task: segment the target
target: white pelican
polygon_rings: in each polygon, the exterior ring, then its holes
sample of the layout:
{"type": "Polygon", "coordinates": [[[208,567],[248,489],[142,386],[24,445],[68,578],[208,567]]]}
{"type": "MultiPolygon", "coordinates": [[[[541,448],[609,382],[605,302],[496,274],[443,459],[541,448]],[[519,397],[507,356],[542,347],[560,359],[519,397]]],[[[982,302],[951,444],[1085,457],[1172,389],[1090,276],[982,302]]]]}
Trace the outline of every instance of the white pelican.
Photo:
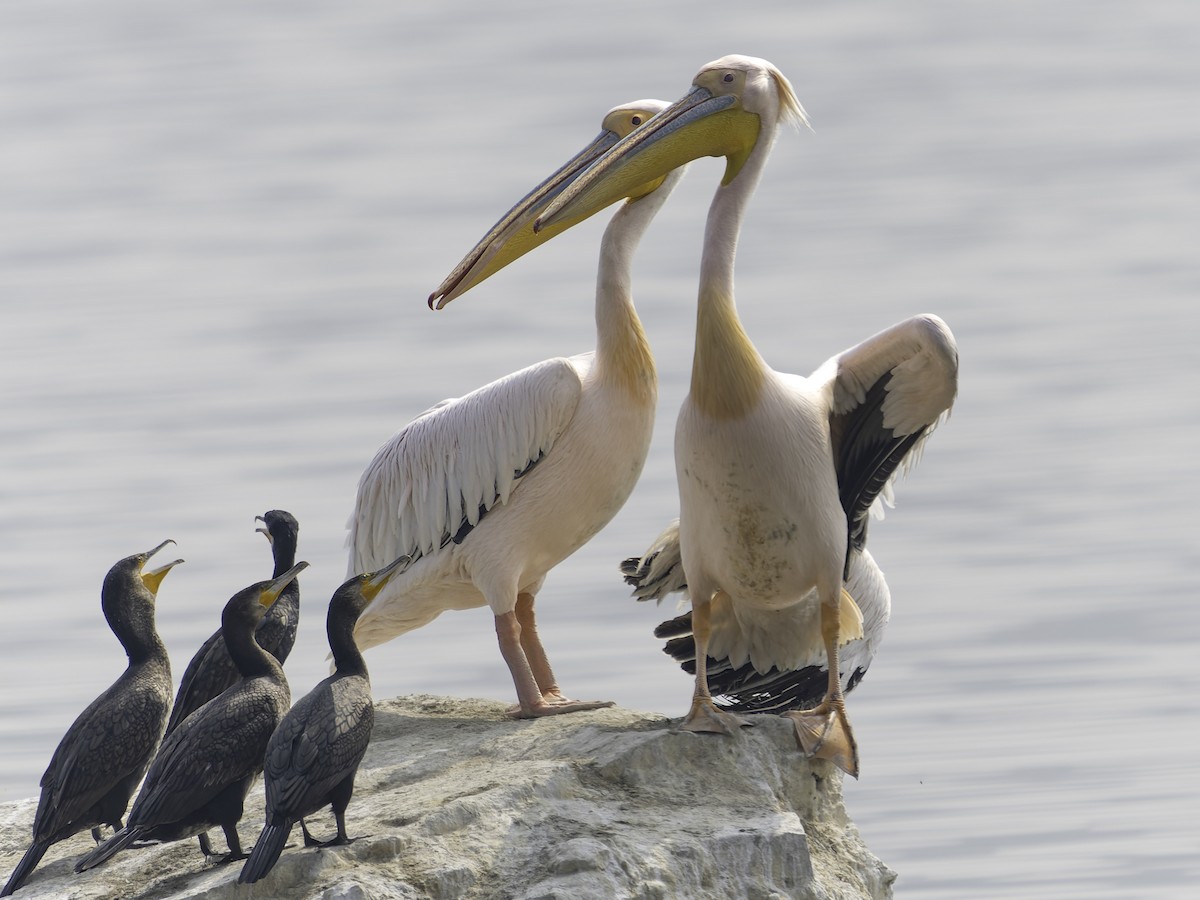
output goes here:
{"type": "MultiPolygon", "coordinates": [[[[517,689],[517,717],[534,717],[612,705],[568,700],[561,692],[535,628],[534,600],[548,572],[597,533],[624,504],[641,472],[650,444],[657,393],[653,356],[631,299],[631,263],[636,244],[678,180],[681,172],[633,186],[602,239],[595,303],[597,346],[595,352],[540,362],[456,399],[444,401],[416,418],[384,445],[362,475],[350,527],[350,574],[374,570],[403,554],[413,558],[407,570],[395,576],[361,616],[354,631],[357,645],[364,650],[428,623],[445,610],[489,606],[493,612],[500,649],[517,689]]],[[[642,101],[610,110],[597,140],[534,190],[501,219],[429,299],[439,307],[549,237],[532,231],[532,223],[545,204],[606,148],[667,105],[660,101],[642,101]]]]}
{"type": "MultiPolygon", "coordinates": [[[[779,713],[815,705],[824,695],[828,679],[827,661],[823,647],[792,669],[771,668],[760,674],[748,660],[736,666],[726,657],[714,659],[710,641],[707,675],[709,689],[718,707],[737,713],[779,713]]],[[[864,548],[851,550],[845,588],[854,600],[862,616],[862,634],[839,648],[839,682],[844,693],[850,691],[862,680],[874,658],[890,620],[891,598],[887,583],[873,556],[864,548]]],[[[674,520],[641,556],[628,558],[620,564],[626,582],[633,587],[636,599],[661,602],[671,594],[687,591],[680,552],[678,522],[674,520]]],[[[690,610],[659,625],[653,633],[667,641],[663,649],[688,673],[695,674],[695,643],[690,610]]],[[[731,635],[730,645],[746,642],[745,634],[731,635]]],[[[729,619],[728,626],[737,627],[737,619],[729,619]]]]}
{"type": "Polygon", "coordinates": [[[828,672],[824,696],[814,709],[788,712],[805,755],[824,757],[857,776],[858,756],[839,681],[838,646],[861,633],[861,615],[842,584],[861,522],[859,504],[871,505],[901,459],[950,408],[956,392],[957,351],[950,330],[935,316],[920,316],[900,323],[827,361],[808,378],[776,372],[767,365],[745,332],[736,311],[732,282],[739,227],[781,121],[807,122],[789,82],[770,62],[730,55],[702,67],[687,95],[615,146],[550,203],[535,227],[580,218],[618,199],[627,185],[643,182],[701,156],[726,156],[726,170],[708,214],[702,257],[691,387],[677,420],[675,456],[680,497],[680,546],[692,608],[697,663],[694,699],[683,728],[730,733],[749,720],[715,708],[707,682],[706,657],[727,657],[735,667],[749,661],[757,671],[794,669],[823,646],[828,672]]]}

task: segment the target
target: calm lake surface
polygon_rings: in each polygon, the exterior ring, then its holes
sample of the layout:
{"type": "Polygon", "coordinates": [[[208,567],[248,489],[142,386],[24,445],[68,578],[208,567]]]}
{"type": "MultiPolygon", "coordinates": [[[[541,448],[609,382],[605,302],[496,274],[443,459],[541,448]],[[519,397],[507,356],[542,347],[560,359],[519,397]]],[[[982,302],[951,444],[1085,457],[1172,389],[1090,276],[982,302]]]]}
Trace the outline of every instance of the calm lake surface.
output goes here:
{"type": "MultiPolygon", "coordinates": [[[[424,299],[502,211],[594,135],[607,108],[639,97],[679,98],[701,65],[730,51],[767,57],[791,78],[815,130],[783,133],[746,222],[738,257],[738,304],[749,333],[775,368],[803,372],[892,322],[928,310],[954,328],[962,359],[960,399],[870,541],[893,591],[893,622],[872,671],[848,703],[862,750],[862,780],[846,785],[846,803],[872,849],[899,874],[898,898],[1182,897],[1200,878],[1200,678],[1196,459],[1200,457],[1200,61],[1200,7],[1193,2],[915,2],[506,4],[38,2],[0,4],[0,800],[30,797],[64,728],[125,663],[99,612],[100,580],[115,560],[173,537],[186,562],[163,583],[157,617],[178,675],[235,590],[269,575],[269,551],[252,517],[280,506],[300,519],[304,619],[287,671],[298,695],[325,674],[324,604],[345,573],[345,525],[359,474],[380,443],[427,406],[537,360],[593,347],[593,274],[603,215],[552,242],[435,315],[424,299]]],[[[606,531],[550,575],[539,606],[547,647],[569,692],[675,716],[685,713],[691,682],[661,655],[650,629],[673,610],[631,602],[615,563],[642,548],[677,511],[671,440],[689,369],[702,220],[723,163],[698,161],[643,243],[635,273],[637,301],[659,362],[661,407],[652,453],[635,495],[606,531]]],[[[486,611],[456,613],[367,654],[377,696],[430,692],[509,699],[513,692],[486,611]]]]}

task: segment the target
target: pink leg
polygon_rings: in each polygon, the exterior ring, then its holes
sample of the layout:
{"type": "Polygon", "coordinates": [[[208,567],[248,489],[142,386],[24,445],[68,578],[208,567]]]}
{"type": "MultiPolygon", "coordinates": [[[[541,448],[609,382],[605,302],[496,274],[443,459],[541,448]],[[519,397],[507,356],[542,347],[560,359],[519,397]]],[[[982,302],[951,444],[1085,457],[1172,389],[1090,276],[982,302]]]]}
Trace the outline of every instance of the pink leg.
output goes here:
{"type": "Polygon", "coordinates": [[[520,594],[514,612],[496,617],[496,626],[501,652],[512,673],[518,696],[518,705],[509,711],[515,718],[531,718],[613,706],[612,701],[574,701],[565,697],[558,686],[543,646],[537,633],[533,607],[534,597],[529,594],[520,594]]]}
{"type": "Polygon", "coordinates": [[[534,608],[534,595],[523,593],[518,595],[515,611],[520,630],[520,642],[540,691],[545,699],[549,695],[564,699],[549,663],[547,655],[537,632],[534,608]]]}
{"type": "Polygon", "coordinates": [[[533,709],[542,702],[541,693],[521,645],[520,636],[521,627],[514,612],[509,612],[495,617],[497,637],[501,653],[511,672],[518,696],[519,710],[533,709]]]}

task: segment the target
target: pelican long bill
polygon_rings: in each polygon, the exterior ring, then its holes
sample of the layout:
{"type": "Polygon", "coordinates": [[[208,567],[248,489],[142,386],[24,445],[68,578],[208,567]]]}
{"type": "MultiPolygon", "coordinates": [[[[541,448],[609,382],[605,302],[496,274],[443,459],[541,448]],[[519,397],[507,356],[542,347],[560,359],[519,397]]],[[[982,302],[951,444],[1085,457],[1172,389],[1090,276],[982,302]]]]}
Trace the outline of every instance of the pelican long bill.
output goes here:
{"type": "Polygon", "coordinates": [[[729,94],[717,96],[706,87],[695,85],[684,97],[616,144],[582,175],[550,201],[534,225],[535,231],[556,234],[631,193],[636,186],[648,182],[703,156],[723,156],[728,159],[723,184],[734,178],[757,141],[760,128],[759,115],[744,110],[737,97],[729,94]]]}
{"type": "MultiPolygon", "coordinates": [[[[535,248],[599,211],[600,207],[578,216],[565,216],[552,226],[534,231],[534,222],[545,207],[629,131],[629,113],[645,102],[612,108],[606,116],[600,134],[582,150],[535,187],[502,216],[430,296],[428,301],[431,308],[441,309],[452,300],[535,248]]],[[[662,178],[654,178],[649,184],[635,183],[626,196],[641,196],[656,187],[662,178]]]]}

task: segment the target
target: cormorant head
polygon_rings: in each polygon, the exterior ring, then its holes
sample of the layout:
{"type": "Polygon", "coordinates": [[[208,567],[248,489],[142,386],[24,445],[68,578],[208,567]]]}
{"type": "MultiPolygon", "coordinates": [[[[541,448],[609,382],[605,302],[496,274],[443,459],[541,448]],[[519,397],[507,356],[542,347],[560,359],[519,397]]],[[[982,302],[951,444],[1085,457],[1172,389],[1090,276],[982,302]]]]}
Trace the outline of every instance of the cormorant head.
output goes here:
{"type": "Polygon", "coordinates": [[[284,573],[273,580],[258,582],[236,593],[226,604],[222,613],[222,630],[228,635],[231,629],[235,631],[242,630],[253,631],[257,624],[286,588],[302,570],[308,567],[308,562],[299,562],[284,573]]]}
{"type": "Polygon", "coordinates": [[[399,557],[388,565],[374,572],[358,574],[349,579],[338,588],[331,600],[330,607],[331,616],[336,612],[349,615],[352,623],[361,614],[393,577],[405,571],[411,562],[411,558],[405,555],[399,557]]]}
{"type": "Polygon", "coordinates": [[[178,559],[150,571],[144,571],[149,559],[169,544],[174,544],[174,540],[167,540],[152,549],[126,557],[114,565],[105,576],[102,588],[102,610],[111,628],[120,636],[122,628],[132,620],[146,619],[152,627],[154,603],[158,588],[168,572],[184,560],[178,559]]]}

